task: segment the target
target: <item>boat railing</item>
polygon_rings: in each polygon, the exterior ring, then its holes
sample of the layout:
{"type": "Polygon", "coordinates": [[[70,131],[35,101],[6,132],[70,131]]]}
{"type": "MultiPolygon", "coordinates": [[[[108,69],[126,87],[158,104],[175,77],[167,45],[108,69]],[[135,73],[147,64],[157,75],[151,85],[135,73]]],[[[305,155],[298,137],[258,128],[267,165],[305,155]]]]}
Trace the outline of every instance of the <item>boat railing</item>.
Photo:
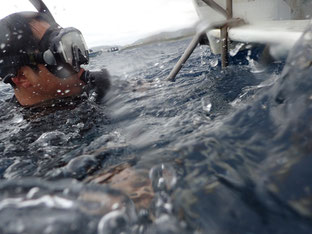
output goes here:
{"type": "Polygon", "coordinates": [[[197,32],[190,44],[184,53],[170,73],[167,80],[171,81],[175,81],[176,76],[186,61],[190,56],[200,41],[207,31],[218,28],[221,29],[220,39],[221,41],[221,61],[222,69],[228,65],[228,58],[229,42],[228,31],[229,27],[234,26],[238,24],[241,24],[242,20],[240,19],[233,19],[233,0],[226,0],[226,7],[225,9],[213,0],[201,0],[214,10],[220,13],[225,16],[226,20],[219,22],[214,23],[210,23],[204,27],[201,31],[197,32]]]}
{"type": "MultiPolygon", "coordinates": [[[[223,25],[225,26],[221,27],[221,34],[220,38],[221,42],[221,62],[222,68],[228,66],[228,53],[229,47],[228,28],[229,30],[228,25],[223,25]]],[[[233,0],[226,0],[226,7],[225,9],[213,0],[201,0],[214,10],[220,13],[228,20],[232,19],[233,17],[233,0]]]]}

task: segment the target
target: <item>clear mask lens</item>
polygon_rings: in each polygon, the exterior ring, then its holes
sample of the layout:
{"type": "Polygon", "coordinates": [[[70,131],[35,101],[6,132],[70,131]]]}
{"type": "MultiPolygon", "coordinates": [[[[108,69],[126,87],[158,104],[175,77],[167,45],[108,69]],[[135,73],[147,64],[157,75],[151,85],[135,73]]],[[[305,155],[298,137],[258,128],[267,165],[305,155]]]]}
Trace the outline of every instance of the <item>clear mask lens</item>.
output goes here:
{"type": "Polygon", "coordinates": [[[65,33],[61,38],[59,42],[58,49],[58,53],[61,54],[64,60],[67,64],[69,64],[75,68],[73,69],[79,69],[80,64],[85,64],[89,62],[88,50],[86,44],[82,35],[79,31],[72,31],[65,33]]]}

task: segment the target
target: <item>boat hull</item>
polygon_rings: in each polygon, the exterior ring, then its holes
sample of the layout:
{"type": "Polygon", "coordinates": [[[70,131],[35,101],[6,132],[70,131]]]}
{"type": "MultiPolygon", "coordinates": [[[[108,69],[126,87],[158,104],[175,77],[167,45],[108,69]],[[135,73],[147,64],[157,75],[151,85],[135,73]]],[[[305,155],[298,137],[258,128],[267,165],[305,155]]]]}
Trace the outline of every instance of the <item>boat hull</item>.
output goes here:
{"type": "MultiPolygon", "coordinates": [[[[312,5],[299,4],[303,1],[301,0],[249,0],[233,0],[233,17],[242,19],[249,25],[245,27],[243,26],[229,29],[230,47],[235,47],[235,42],[258,43],[277,45],[277,42],[287,38],[292,38],[285,43],[288,50],[300,36],[306,26],[309,22],[309,20],[304,20],[306,16],[302,13],[304,8],[305,12],[312,12],[312,5]],[[301,17],[304,19],[298,20],[298,12],[301,12],[301,17]],[[285,35],[285,38],[282,38],[278,35],[285,35]],[[281,34],[274,33],[276,32],[281,34]]],[[[193,0],[194,5],[200,20],[210,23],[217,22],[225,20],[225,16],[209,7],[206,3],[201,0],[193,0]]],[[[207,36],[211,50],[215,54],[221,54],[220,29],[215,29],[207,32],[207,36]]],[[[226,7],[226,0],[215,0],[215,2],[224,8],[226,7]]]]}
{"type": "MultiPolygon", "coordinates": [[[[287,20],[289,20],[292,18],[291,9],[289,5],[285,1],[281,0],[233,0],[233,18],[241,18],[249,23],[257,21],[287,20]]],[[[214,10],[201,0],[192,0],[198,15],[201,20],[205,19],[211,22],[216,22],[225,19],[224,16],[214,10]]],[[[226,0],[215,0],[216,4],[217,3],[225,9],[226,4],[226,0]]]]}

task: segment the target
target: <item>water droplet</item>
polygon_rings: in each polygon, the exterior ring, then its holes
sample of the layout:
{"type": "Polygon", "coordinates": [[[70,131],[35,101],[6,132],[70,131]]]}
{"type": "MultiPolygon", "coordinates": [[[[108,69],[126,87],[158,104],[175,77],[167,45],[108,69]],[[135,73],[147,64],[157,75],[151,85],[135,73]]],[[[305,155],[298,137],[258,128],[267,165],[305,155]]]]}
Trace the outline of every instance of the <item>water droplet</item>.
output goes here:
{"type": "Polygon", "coordinates": [[[6,44],[5,43],[1,43],[0,48],[3,49],[5,48],[6,44]]]}
{"type": "Polygon", "coordinates": [[[119,208],[120,206],[120,204],[118,203],[114,203],[112,206],[112,210],[115,210],[119,208]]]}
{"type": "Polygon", "coordinates": [[[211,59],[209,62],[211,67],[216,67],[217,66],[219,62],[217,58],[213,58],[215,59],[211,59]]]}
{"type": "Polygon", "coordinates": [[[32,199],[36,193],[40,190],[38,187],[32,187],[34,188],[30,189],[26,196],[27,198],[28,199],[32,199]]]}
{"type": "Polygon", "coordinates": [[[17,39],[20,40],[22,37],[22,35],[18,35],[17,39]]]}
{"type": "Polygon", "coordinates": [[[208,114],[210,114],[212,108],[212,104],[209,98],[205,97],[201,100],[203,110],[208,114]]]}
{"type": "Polygon", "coordinates": [[[155,166],[150,170],[149,175],[150,179],[151,179],[154,191],[165,190],[171,190],[175,185],[177,181],[177,179],[175,171],[171,166],[163,164],[160,165],[156,166],[155,166]]]}
{"type": "Polygon", "coordinates": [[[125,232],[123,233],[128,233],[129,229],[129,220],[127,216],[123,210],[115,210],[105,215],[100,221],[98,225],[98,233],[101,234],[109,234],[120,233],[125,232]]]}
{"type": "Polygon", "coordinates": [[[247,58],[248,62],[249,62],[249,66],[251,69],[250,68],[251,73],[255,73],[255,74],[264,72],[265,71],[265,67],[260,64],[256,61],[252,59],[248,58],[250,59],[247,58]]]}
{"type": "Polygon", "coordinates": [[[244,43],[240,43],[236,44],[235,48],[231,49],[229,53],[230,55],[230,56],[234,57],[236,54],[237,56],[237,54],[241,49],[244,45],[244,43]]]}
{"type": "Polygon", "coordinates": [[[57,91],[57,93],[61,93],[62,92],[59,88],[57,91]]]}
{"type": "Polygon", "coordinates": [[[65,93],[67,94],[72,90],[65,90],[65,93]]]}

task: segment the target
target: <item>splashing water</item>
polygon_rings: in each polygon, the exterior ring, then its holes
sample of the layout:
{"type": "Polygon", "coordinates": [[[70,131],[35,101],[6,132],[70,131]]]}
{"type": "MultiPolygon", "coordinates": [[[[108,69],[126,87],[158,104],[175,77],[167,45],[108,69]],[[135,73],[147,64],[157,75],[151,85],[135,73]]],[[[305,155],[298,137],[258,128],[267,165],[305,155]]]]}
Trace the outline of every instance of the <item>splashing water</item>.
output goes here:
{"type": "Polygon", "coordinates": [[[7,110],[0,115],[0,233],[212,233],[311,233],[311,204],[310,171],[311,133],[310,129],[312,84],[310,79],[311,69],[308,62],[312,57],[310,38],[307,33],[292,54],[281,75],[282,64],[275,64],[260,73],[254,73],[252,64],[231,66],[221,72],[217,57],[206,47],[197,48],[178,75],[175,83],[164,81],[191,39],[157,43],[101,55],[92,59],[88,69],[107,68],[111,74],[112,87],[100,105],[96,104],[91,98],[68,109],[54,109],[40,113],[34,113],[4,101],[12,96],[12,90],[7,86],[0,84],[1,109],[7,110]]]}

